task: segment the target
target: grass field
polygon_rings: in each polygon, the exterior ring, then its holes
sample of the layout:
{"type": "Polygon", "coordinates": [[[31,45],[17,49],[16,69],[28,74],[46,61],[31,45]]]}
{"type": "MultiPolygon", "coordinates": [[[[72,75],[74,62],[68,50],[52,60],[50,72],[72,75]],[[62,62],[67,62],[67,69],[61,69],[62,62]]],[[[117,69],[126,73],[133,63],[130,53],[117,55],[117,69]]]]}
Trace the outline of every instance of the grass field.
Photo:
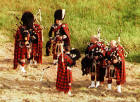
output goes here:
{"type": "Polygon", "coordinates": [[[131,60],[132,55],[139,53],[140,47],[139,37],[140,29],[140,18],[139,0],[10,0],[12,1],[6,0],[0,0],[0,34],[2,35],[0,38],[2,43],[3,42],[12,42],[14,41],[13,34],[14,34],[17,27],[16,25],[18,22],[15,18],[14,14],[20,18],[21,18],[22,13],[27,10],[28,10],[32,11],[35,15],[37,13],[39,8],[41,7],[42,15],[42,25],[46,27],[44,30],[44,44],[43,42],[44,48],[47,40],[48,40],[48,32],[54,20],[53,15],[55,10],[61,8],[65,8],[66,10],[66,16],[64,22],[68,23],[70,29],[71,35],[71,43],[72,47],[74,47],[78,48],[82,51],[83,51],[88,42],[91,35],[93,35],[97,34],[97,30],[100,26],[101,30],[101,38],[106,40],[109,41],[113,39],[117,39],[120,30],[122,30],[121,35],[121,43],[126,49],[130,54],[128,58],[130,58],[127,60],[131,60]]]}

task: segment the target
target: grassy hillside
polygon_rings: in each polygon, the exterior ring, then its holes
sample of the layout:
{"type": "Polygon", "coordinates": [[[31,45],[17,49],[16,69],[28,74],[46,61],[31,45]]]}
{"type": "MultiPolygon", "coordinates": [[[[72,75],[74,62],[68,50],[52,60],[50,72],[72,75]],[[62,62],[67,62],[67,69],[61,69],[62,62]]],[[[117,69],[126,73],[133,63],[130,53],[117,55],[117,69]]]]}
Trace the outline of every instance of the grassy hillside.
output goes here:
{"type": "Polygon", "coordinates": [[[9,0],[0,0],[0,32],[1,36],[0,38],[2,42],[9,41],[13,42],[13,35],[15,32],[17,20],[15,19],[14,14],[21,18],[22,13],[26,10],[31,10],[35,15],[40,7],[41,7],[43,21],[42,22],[43,26],[46,26],[46,29],[44,29],[44,46],[45,48],[45,44],[48,39],[48,32],[50,27],[53,23],[54,20],[53,15],[55,10],[59,8],[65,8],[66,10],[66,17],[64,21],[64,22],[68,23],[71,33],[71,39],[72,47],[74,47],[79,48],[82,52],[87,43],[91,35],[93,35],[97,34],[97,30],[99,26],[101,29],[101,38],[106,39],[108,42],[112,39],[117,39],[118,34],[122,28],[121,37],[121,43],[126,49],[126,50],[130,52],[130,56],[136,53],[139,53],[140,47],[139,37],[140,29],[140,18],[139,20],[140,13],[140,9],[137,7],[140,7],[138,0],[9,0]]]}

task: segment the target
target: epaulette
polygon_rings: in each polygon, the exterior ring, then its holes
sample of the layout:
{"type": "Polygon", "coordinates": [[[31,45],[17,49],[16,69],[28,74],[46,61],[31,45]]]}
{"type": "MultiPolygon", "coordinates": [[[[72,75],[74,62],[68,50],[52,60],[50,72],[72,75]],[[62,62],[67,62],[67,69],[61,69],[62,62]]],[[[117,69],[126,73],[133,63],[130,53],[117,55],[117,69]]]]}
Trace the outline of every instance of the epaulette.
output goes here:
{"type": "Polygon", "coordinates": [[[34,24],[33,27],[36,31],[38,31],[42,30],[39,24],[34,24]]]}

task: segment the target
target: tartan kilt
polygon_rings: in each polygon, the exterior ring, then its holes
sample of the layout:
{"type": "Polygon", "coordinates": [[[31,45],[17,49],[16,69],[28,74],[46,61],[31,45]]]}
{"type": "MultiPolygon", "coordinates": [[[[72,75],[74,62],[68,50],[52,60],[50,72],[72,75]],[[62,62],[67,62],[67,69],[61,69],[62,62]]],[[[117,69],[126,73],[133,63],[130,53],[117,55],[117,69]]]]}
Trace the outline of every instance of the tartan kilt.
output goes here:
{"type": "Polygon", "coordinates": [[[19,48],[18,56],[19,54],[18,58],[19,62],[22,58],[23,59],[27,58],[28,54],[27,56],[27,48],[25,47],[21,48],[19,48]]]}
{"type": "Polygon", "coordinates": [[[71,83],[72,83],[72,71],[71,70],[67,70],[68,82],[71,83]]]}
{"type": "Polygon", "coordinates": [[[37,56],[38,58],[38,44],[34,44],[33,42],[32,47],[32,54],[31,52],[32,59],[34,57],[36,61],[38,60],[37,56]]]}
{"type": "Polygon", "coordinates": [[[22,48],[18,46],[18,47],[15,48],[14,57],[14,68],[15,70],[20,62],[21,64],[21,60],[24,59],[28,58],[28,56],[29,56],[27,52],[27,48],[28,47],[24,46],[22,48]]]}
{"type": "Polygon", "coordinates": [[[65,91],[63,92],[67,93],[71,87],[72,86],[68,84],[72,82],[72,71],[67,69],[67,66],[65,61],[67,60],[67,61],[69,60],[65,58],[68,56],[64,56],[64,62],[60,61],[62,60],[62,56],[61,54],[58,60],[58,65],[57,76],[56,85],[56,89],[60,91],[65,91]]]}
{"type": "Polygon", "coordinates": [[[72,74],[67,71],[64,72],[62,68],[61,70],[59,67],[58,71],[59,70],[57,73],[57,78],[56,85],[56,89],[60,91],[68,92],[71,86],[69,84],[72,79],[72,74]]]}
{"type": "Polygon", "coordinates": [[[120,69],[116,67],[115,68],[115,72],[116,78],[115,78],[117,82],[121,82],[121,69],[120,69]]]}
{"type": "MultiPolygon", "coordinates": [[[[126,81],[125,69],[124,65],[125,67],[124,63],[124,61],[122,65],[124,66],[122,68],[114,67],[115,69],[115,73],[113,74],[115,74],[113,79],[116,79],[116,82],[120,82],[120,84],[124,84],[126,81]]],[[[106,77],[109,78],[109,73],[110,75],[109,71],[109,68],[107,68],[107,70],[106,77]]]]}
{"type": "MultiPolygon", "coordinates": [[[[116,79],[117,82],[121,82],[121,74],[122,72],[120,71],[122,70],[116,67],[113,68],[115,68],[114,71],[115,69],[114,77],[112,77],[110,78],[116,79]]],[[[107,73],[106,78],[109,78],[110,70],[110,68],[107,68],[107,73]]]]}

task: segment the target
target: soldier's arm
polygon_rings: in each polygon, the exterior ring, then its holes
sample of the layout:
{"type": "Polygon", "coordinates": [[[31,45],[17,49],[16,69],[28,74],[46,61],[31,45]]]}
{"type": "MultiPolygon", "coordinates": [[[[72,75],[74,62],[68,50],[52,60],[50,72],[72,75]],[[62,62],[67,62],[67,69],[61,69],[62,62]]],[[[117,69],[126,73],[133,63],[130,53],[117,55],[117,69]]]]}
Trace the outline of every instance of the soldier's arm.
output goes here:
{"type": "Polygon", "coordinates": [[[88,55],[89,53],[89,49],[88,51],[89,44],[88,46],[85,50],[85,55],[88,55]]]}
{"type": "Polygon", "coordinates": [[[49,31],[49,35],[48,33],[50,39],[52,37],[52,35],[54,28],[52,25],[49,31]]]}
{"type": "Polygon", "coordinates": [[[62,27],[64,31],[63,38],[63,39],[70,38],[70,32],[67,24],[63,24],[62,27]]]}
{"type": "Polygon", "coordinates": [[[95,44],[89,47],[88,48],[89,52],[90,51],[98,46],[96,45],[98,44],[95,44]]]}

